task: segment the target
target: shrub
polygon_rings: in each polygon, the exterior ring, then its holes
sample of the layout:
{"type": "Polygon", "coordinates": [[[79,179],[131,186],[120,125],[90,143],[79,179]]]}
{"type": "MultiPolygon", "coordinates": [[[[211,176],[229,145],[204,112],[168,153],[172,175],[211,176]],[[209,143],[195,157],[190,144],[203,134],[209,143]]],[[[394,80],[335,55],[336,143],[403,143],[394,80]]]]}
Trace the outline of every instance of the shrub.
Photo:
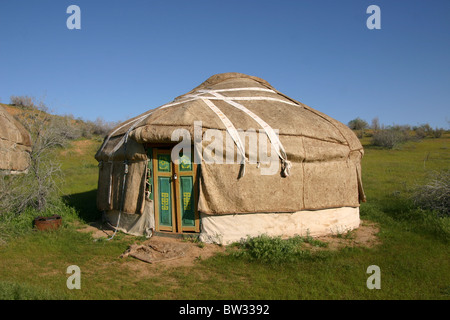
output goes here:
{"type": "Polygon", "coordinates": [[[379,119],[380,118],[376,117],[372,119],[371,129],[375,131],[379,130],[381,128],[380,124],[379,119]]]}
{"type": "Polygon", "coordinates": [[[438,172],[434,172],[425,184],[417,187],[416,188],[413,193],[413,198],[414,204],[420,208],[436,212],[438,216],[450,216],[450,170],[443,170],[438,172]]]}
{"type": "Polygon", "coordinates": [[[27,108],[31,108],[35,107],[34,99],[33,97],[25,96],[15,96],[13,94],[10,98],[10,104],[21,107],[27,108]]]}
{"type": "Polygon", "coordinates": [[[368,127],[368,123],[364,120],[358,117],[354,119],[350,121],[349,121],[348,125],[350,129],[355,130],[359,130],[364,129],[368,127]]]}
{"type": "Polygon", "coordinates": [[[272,264],[278,264],[288,262],[294,262],[300,259],[316,257],[321,257],[325,254],[317,252],[313,255],[310,250],[302,250],[302,243],[309,243],[314,246],[325,247],[327,244],[309,237],[304,238],[297,236],[286,239],[282,239],[281,237],[271,237],[264,234],[256,237],[249,237],[236,244],[235,244],[240,250],[234,252],[235,257],[245,257],[251,260],[272,264]]]}
{"type": "Polygon", "coordinates": [[[67,119],[53,116],[44,111],[48,109],[44,105],[41,101],[33,112],[28,112],[19,119],[31,135],[32,148],[30,156],[31,160],[27,174],[14,177],[0,177],[0,210],[3,212],[12,212],[19,214],[29,207],[33,208],[39,211],[45,210],[48,204],[57,199],[59,190],[57,182],[61,174],[60,164],[55,159],[55,155],[54,150],[59,147],[63,147],[67,144],[67,140],[74,137],[72,134],[71,128],[67,123],[67,119]]]}
{"type": "Polygon", "coordinates": [[[424,137],[429,135],[431,134],[433,130],[431,126],[427,123],[425,124],[423,124],[418,127],[413,127],[413,129],[416,133],[416,135],[420,135],[424,137]]]}
{"type": "Polygon", "coordinates": [[[435,129],[431,129],[433,128],[428,124],[423,124],[418,127],[414,127],[413,130],[414,131],[417,138],[422,139],[428,136],[435,138],[439,138],[442,137],[442,136],[445,131],[445,129],[436,127],[435,129]]]}
{"type": "Polygon", "coordinates": [[[379,146],[385,148],[391,149],[398,146],[398,145],[407,141],[410,139],[408,131],[404,128],[398,127],[384,129],[373,133],[372,140],[372,145],[379,146]]]}
{"type": "Polygon", "coordinates": [[[72,207],[68,206],[60,197],[47,206],[45,211],[38,211],[34,208],[30,207],[25,208],[23,212],[19,215],[13,211],[0,213],[0,244],[9,242],[12,239],[23,236],[33,231],[34,226],[33,223],[34,219],[39,216],[47,216],[58,215],[62,217],[62,228],[69,228],[71,222],[78,220],[78,212],[72,207]]]}
{"type": "Polygon", "coordinates": [[[442,128],[437,128],[436,126],[436,129],[432,131],[432,134],[434,138],[441,138],[443,134],[446,131],[442,128]]]}
{"type": "Polygon", "coordinates": [[[422,139],[426,137],[428,133],[427,132],[423,126],[419,126],[421,127],[414,128],[414,130],[415,134],[418,139],[422,139]]]}
{"type": "Polygon", "coordinates": [[[99,117],[94,121],[87,121],[85,122],[83,127],[82,132],[83,137],[90,138],[92,138],[92,136],[104,136],[112,130],[117,124],[113,122],[108,122],[103,119],[99,117]]]}
{"type": "Polygon", "coordinates": [[[279,262],[289,260],[295,255],[299,254],[301,252],[300,247],[302,240],[301,238],[294,238],[286,240],[282,240],[281,237],[270,237],[266,235],[259,235],[261,236],[250,238],[250,237],[240,242],[239,247],[244,250],[239,254],[246,256],[252,260],[259,260],[265,262],[279,262]]]}
{"type": "Polygon", "coordinates": [[[360,139],[361,138],[364,136],[364,129],[368,128],[368,123],[364,120],[358,117],[357,118],[352,120],[348,123],[348,127],[353,130],[357,131],[357,135],[360,139]]]}
{"type": "Polygon", "coordinates": [[[57,200],[58,192],[59,191],[57,181],[61,174],[60,165],[48,157],[39,156],[39,159],[32,158],[28,173],[22,175],[9,177],[4,176],[0,177],[0,210],[2,214],[6,212],[13,212],[17,215],[21,213],[28,208],[33,208],[39,211],[45,210],[49,204],[57,200]]]}
{"type": "Polygon", "coordinates": [[[105,135],[113,128],[114,124],[106,122],[106,121],[101,118],[97,118],[92,124],[92,133],[95,135],[99,135],[103,136],[105,135]]]}
{"type": "Polygon", "coordinates": [[[70,140],[74,140],[79,139],[82,135],[82,130],[78,127],[73,119],[69,116],[65,116],[63,117],[54,117],[53,122],[54,129],[61,134],[64,138],[65,139],[70,140]]]}

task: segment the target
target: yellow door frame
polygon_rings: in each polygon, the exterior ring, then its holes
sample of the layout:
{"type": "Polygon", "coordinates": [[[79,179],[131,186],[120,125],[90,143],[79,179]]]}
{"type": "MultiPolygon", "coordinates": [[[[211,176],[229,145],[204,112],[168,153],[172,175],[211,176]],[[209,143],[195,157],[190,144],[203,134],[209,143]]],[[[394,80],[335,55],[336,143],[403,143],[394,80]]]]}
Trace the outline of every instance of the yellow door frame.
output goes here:
{"type": "Polygon", "coordinates": [[[159,231],[175,233],[192,232],[200,232],[200,220],[197,206],[198,198],[197,164],[192,161],[192,154],[191,157],[191,161],[192,171],[186,171],[180,170],[181,163],[175,164],[170,157],[171,153],[171,149],[164,149],[160,148],[156,145],[153,145],[152,164],[153,172],[152,176],[154,188],[154,209],[156,230],[159,231]],[[172,210],[171,209],[172,226],[165,226],[160,224],[160,202],[158,177],[166,177],[170,178],[171,197],[170,201],[172,210]],[[194,213],[195,221],[194,226],[182,226],[182,215],[183,209],[186,209],[186,204],[185,200],[181,194],[181,190],[180,184],[182,177],[186,177],[188,176],[192,176],[192,187],[194,200],[190,203],[194,205],[194,213]],[[170,162],[169,166],[170,170],[166,172],[158,170],[158,155],[169,155],[170,162]]]}

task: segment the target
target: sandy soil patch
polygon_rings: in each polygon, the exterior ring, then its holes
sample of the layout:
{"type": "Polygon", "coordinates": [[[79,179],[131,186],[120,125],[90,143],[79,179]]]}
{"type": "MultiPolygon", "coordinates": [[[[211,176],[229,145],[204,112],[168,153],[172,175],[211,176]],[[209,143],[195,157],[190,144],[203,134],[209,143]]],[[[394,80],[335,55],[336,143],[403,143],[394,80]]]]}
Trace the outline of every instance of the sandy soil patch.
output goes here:
{"type": "Polygon", "coordinates": [[[380,230],[378,225],[372,222],[368,221],[362,220],[359,228],[343,234],[341,235],[332,235],[317,237],[318,240],[328,243],[328,247],[324,249],[333,250],[337,250],[346,247],[366,247],[370,248],[380,244],[382,244],[377,235],[380,230]]]}
{"type": "Polygon", "coordinates": [[[70,147],[60,152],[62,156],[66,156],[69,152],[74,153],[79,155],[83,155],[87,153],[88,151],[90,152],[89,148],[91,147],[94,142],[95,141],[84,139],[86,140],[80,140],[74,141],[72,142],[70,147]]]}
{"type": "MultiPolygon", "coordinates": [[[[206,259],[212,256],[217,252],[221,252],[225,251],[225,247],[220,245],[203,243],[188,239],[184,239],[167,236],[156,236],[156,235],[145,241],[139,241],[132,245],[122,254],[120,258],[126,258],[131,257],[142,262],[147,262],[147,264],[162,264],[175,267],[193,265],[197,260],[206,259]]],[[[105,239],[109,238],[114,234],[114,230],[107,225],[100,222],[94,222],[77,230],[80,232],[90,233],[94,239],[105,239]]],[[[134,238],[130,234],[125,237],[134,238]]]]}
{"type": "Polygon", "coordinates": [[[209,258],[218,252],[225,252],[225,247],[214,244],[208,244],[197,242],[193,240],[187,240],[168,237],[154,236],[141,244],[131,245],[129,249],[122,254],[121,258],[133,257],[144,262],[155,264],[163,264],[166,266],[180,267],[178,266],[192,266],[197,260],[209,258]]]}
{"type": "Polygon", "coordinates": [[[23,111],[17,107],[13,107],[5,104],[0,104],[0,105],[4,107],[9,114],[15,116],[21,114],[23,111]]]}
{"type": "Polygon", "coordinates": [[[79,232],[90,233],[94,239],[104,238],[108,238],[112,236],[114,232],[114,230],[109,227],[105,224],[100,221],[96,221],[89,224],[90,225],[83,226],[78,229],[79,232]]]}
{"type": "MultiPolygon", "coordinates": [[[[154,236],[146,241],[137,241],[126,250],[118,259],[124,259],[125,267],[136,272],[144,277],[149,274],[154,274],[155,271],[168,268],[175,268],[185,266],[193,266],[197,261],[211,257],[217,253],[226,251],[226,247],[214,244],[199,243],[193,240],[189,240],[164,236],[154,236]]],[[[337,250],[347,247],[373,247],[381,243],[377,235],[379,231],[378,225],[372,222],[362,220],[359,228],[341,235],[331,235],[314,238],[328,244],[328,247],[315,247],[305,243],[306,247],[310,247],[313,250],[337,250]]],[[[79,229],[80,232],[91,232],[93,239],[108,238],[115,232],[106,225],[100,222],[96,222],[79,229]]],[[[134,237],[126,235],[132,239],[134,237]]]]}

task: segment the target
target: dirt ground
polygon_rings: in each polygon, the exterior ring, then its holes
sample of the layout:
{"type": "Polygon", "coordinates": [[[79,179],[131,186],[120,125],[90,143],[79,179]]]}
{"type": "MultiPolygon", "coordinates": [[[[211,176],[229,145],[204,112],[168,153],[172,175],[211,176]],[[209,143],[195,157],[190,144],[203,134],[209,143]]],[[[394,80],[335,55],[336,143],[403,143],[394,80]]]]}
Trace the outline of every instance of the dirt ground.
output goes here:
{"type": "MultiPolygon", "coordinates": [[[[189,266],[194,265],[197,260],[202,259],[206,259],[218,252],[224,252],[227,247],[214,244],[208,244],[199,242],[192,239],[184,239],[165,236],[156,236],[156,235],[145,241],[137,241],[119,257],[124,258],[131,257],[145,264],[162,264],[168,267],[189,266]]],[[[91,233],[94,239],[102,238],[106,239],[112,236],[114,231],[100,222],[96,222],[79,229],[80,232],[84,232],[91,233]]],[[[133,238],[133,236],[125,235],[128,237],[133,238]]]]}
{"type": "Polygon", "coordinates": [[[356,229],[341,235],[330,235],[318,237],[315,239],[328,243],[328,247],[324,249],[333,250],[338,250],[345,247],[367,247],[369,248],[381,244],[381,243],[377,235],[380,230],[377,224],[373,223],[373,222],[361,220],[360,227],[356,229]]]}
{"type": "MultiPolygon", "coordinates": [[[[142,267],[151,265],[168,267],[168,268],[194,265],[199,259],[206,259],[218,253],[226,251],[226,246],[222,246],[214,244],[201,243],[197,241],[163,236],[154,236],[149,239],[144,241],[137,241],[132,245],[118,258],[125,259],[129,262],[134,261],[133,263],[127,263],[129,268],[142,271],[142,267]]],[[[374,223],[362,220],[359,228],[342,235],[331,235],[314,238],[329,244],[327,247],[313,247],[309,245],[312,250],[338,250],[345,247],[372,247],[381,243],[377,235],[379,231],[379,227],[374,223]]],[[[91,232],[93,239],[108,238],[113,235],[113,231],[106,226],[98,222],[79,229],[80,232],[91,232]]]]}

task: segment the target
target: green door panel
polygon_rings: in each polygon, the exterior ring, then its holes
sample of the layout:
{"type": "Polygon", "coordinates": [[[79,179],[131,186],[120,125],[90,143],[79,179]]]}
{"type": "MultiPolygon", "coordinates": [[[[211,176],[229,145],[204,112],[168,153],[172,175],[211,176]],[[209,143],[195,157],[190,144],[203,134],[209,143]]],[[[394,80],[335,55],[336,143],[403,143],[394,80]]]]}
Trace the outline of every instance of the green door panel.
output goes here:
{"type": "Polygon", "coordinates": [[[171,179],[172,178],[168,177],[158,176],[159,196],[159,221],[160,225],[167,226],[172,226],[172,202],[171,179]]]}
{"type": "Polygon", "coordinates": [[[179,169],[181,172],[192,171],[192,166],[191,155],[185,155],[187,154],[180,156],[180,160],[179,169]]]}
{"type": "Polygon", "coordinates": [[[195,215],[193,187],[193,176],[181,176],[179,180],[180,186],[181,210],[182,226],[195,226],[195,215]]]}
{"type": "Polygon", "coordinates": [[[171,163],[170,154],[159,154],[157,155],[158,163],[158,171],[161,172],[171,172],[171,163]]]}
{"type": "Polygon", "coordinates": [[[148,186],[148,190],[155,188],[155,219],[157,230],[181,233],[186,232],[199,232],[199,220],[196,201],[197,197],[196,169],[196,165],[192,161],[192,154],[185,155],[180,152],[179,157],[177,162],[172,162],[170,148],[160,148],[154,147],[152,154],[152,165],[153,171],[148,174],[149,177],[153,176],[153,184],[148,186]]]}

